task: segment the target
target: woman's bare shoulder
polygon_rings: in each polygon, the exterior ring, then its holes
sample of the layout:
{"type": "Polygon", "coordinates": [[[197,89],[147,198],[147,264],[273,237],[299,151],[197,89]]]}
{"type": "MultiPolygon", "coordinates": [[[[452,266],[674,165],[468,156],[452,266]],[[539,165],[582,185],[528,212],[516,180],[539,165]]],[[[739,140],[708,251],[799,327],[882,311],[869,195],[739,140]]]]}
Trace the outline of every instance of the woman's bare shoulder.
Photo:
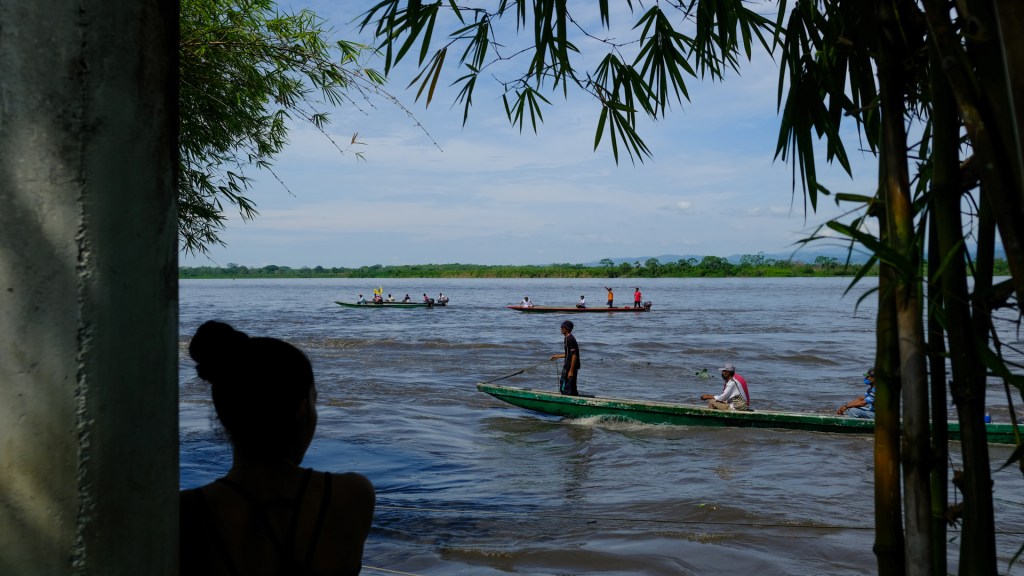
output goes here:
{"type": "MultiPolygon", "coordinates": [[[[371,481],[361,474],[354,472],[337,473],[333,472],[329,474],[332,505],[337,506],[368,508],[372,511],[375,501],[375,489],[371,481]]],[[[313,476],[316,480],[311,485],[311,489],[320,494],[329,475],[322,471],[313,471],[313,476]]]]}
{"type": "Polygon", "coordinates": [[[332,484],[332,488],[338,488],[343,487],[362,491],[368,489],[373,491],[373,484],[368,478],[361,474],[356,472],[339,472],[312,470],[313,477],[322,480],[329,473],[332,484]]]}

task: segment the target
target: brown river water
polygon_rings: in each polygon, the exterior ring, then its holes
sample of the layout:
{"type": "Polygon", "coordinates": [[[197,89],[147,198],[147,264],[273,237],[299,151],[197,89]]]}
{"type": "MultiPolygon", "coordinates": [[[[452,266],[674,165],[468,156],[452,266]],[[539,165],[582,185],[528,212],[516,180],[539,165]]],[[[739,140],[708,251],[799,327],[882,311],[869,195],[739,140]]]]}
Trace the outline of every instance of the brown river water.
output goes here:
{"type": "MultiPolygon", "coordinates": [[[[580,391],[589,394],[697,403],[701,393],[721,391],[716,368],[732,362],[749,383],[754,408],[827,413],[864,392],[861,380],[874,355],[875,295],[859,300],[874,282],[850,289],[844,278],[773,279],[516,280],[188,280],[180,283],[181,485],[187,488],[213,480],[230,468],[230,452],[214,421],[207,388],[196,377],[185,346],[202,321],[217,318],[253,335],[275,336],[292,342],[310,355],[318,381],[320,426],[304,465],[334,471],[360,471],[375,483],[379,502],[365,551],[363,574],[474,575],[686,575],[690,574],[857,575],[875,572],[872,438],[791,431],[660,426],[594,419],[566,420],[521,410],[476,391],[475,383],[531,368],[501,384],[556,389],[556,363],[547,359],[561,350],[560,322],[572,318],[581,349],[580,391]],[[653,311],[639,314],[531,315],[505,309],[527,295],[540,305],[572,306],[583,293],[592,307],[604,304],[606,284],[615,289],[617,304],[627,304],[638,285],[653,311]],[[379,286],[398,297],[446,294],[452,300],[447,308],[395,310],[341,308],[334,300],[352,301],[379,286]]],[[[1024,566],[1009,561],[1024,542],[1024,479],[1017,468],[994,471],[999,573],[1024,575],[1024,566]]],[[[1005,391],[993,381],[987,393],[994,422],[1008,418],[1005,391]]],[[[951,528],[949,571],[956,573],[959,532],[951,528]]],[[[1010,447],[991,447],[994,470],[1010,456],[1010,447]]],[[[1021,346],[1020,335],[1008,327],[1003,340],[1021,346]]],[[[958,445],[952,445],[951,465],[960,468],[958,445]]]]}

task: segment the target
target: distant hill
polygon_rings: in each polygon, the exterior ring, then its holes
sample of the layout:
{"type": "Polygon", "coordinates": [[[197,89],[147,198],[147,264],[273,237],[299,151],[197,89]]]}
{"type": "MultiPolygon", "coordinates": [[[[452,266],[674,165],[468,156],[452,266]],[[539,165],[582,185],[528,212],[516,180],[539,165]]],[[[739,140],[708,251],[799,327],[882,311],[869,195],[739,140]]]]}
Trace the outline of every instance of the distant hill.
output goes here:
{"type": "MultiPolygon", "coordinates": [[[[813,263],[819,256],[834,258],[840,263],[845,263],[848,256],[851,264],[865,264],[870,256],[862,251],[855,251],[849,254],[847,249],[838,247],[831,248],[823,246],[812,249],[802,249],[786,252],[763,254],[767,259],[778,260],[791,260],[809,263],[813,263]]],[[[654,257],[661,263],[670,263],[693,258],[699,262],[705,255],[686,255],[665,254],[654,257]]],[[[626,262],[631,264],[635,262],[645,263],[651,256],[626,257],[608,258],[618,265],[626,262]]],[[[735,254],[723,257],[731,263],[738,264],[741,257],[747,254],[757,255],[758,251],[744,254],[735,254]]],[[[998,245],[994,252],[994,258],[1005,260],[1006,254],[1002,247],[998,245]]],[[[599,260],[583,264],[587,266],[599,266],[599,260]]]]}
{"type": "MultiPolygon", "coordinates": [[[[834,249],[820,248],[813,250],[801,250],[797,252],[773,253],[764,253],[765,258],[773,260],[791,260],[812,263],[820,256],[824,256],[834,258],[841,263],[846,261],[848,251],[838,248],[834,249]]],[[[652,257],[663,263],[669,263],[694,258],[699,262],[705,255],[688,254],[690,255],[665,254],[652,257]]],[[[653,256],[644,256],[642,257],[625,257],[607,258],[616,264],[640,262],[642,264],[653,256]]],[[[850,262],[856,264],[863,264],[868,260],[868,256],[859,252],[855,252],[850,255],[850,262]]],[[[749,254],[755,255],[759,252],[746,253],[724,256],[728,261],[734,264],[738,264],[742,256],[749,254]]],[[[587,266],[598,266],[600,261],[583,263],[587,266]]]]}

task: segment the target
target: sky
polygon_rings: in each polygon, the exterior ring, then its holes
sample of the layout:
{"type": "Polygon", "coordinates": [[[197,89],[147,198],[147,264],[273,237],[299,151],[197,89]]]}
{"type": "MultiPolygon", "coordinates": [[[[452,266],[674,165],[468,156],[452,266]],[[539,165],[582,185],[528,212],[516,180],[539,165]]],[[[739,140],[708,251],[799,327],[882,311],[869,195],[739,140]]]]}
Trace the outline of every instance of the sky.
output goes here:
{"type": "MultiPolygon", "coordinates": [[[[248,195],[256,202],[259,216],[244,222],[232,209],[221,237],[227,246],[212,246],[207,255],[181,255],[181,266],[244,266],[337,267],[447,263],[507,265],[596,262],[604,258],[641,259],[671,255],[728,257],[745,254],[792,254],[817,226],[850,210],[850,205],[837,206],[831,197],[820,198],[817,211],[811,212],[789,163],[775,158],[779,121],[776,104],[779,75],[777,65],[767,56],[758,56],[720,83],[689,79],[690,102],[675,104],[663,120],[641,122],[640,132],[654,156],[636,164],[623,154],[617,164],[607,141],[593,149],[599,106],[586,95],[554,93],[536,135],[528,125],[522,130],[509,124],[495,81],[479,86],[467,124],[463,126],[461,104],[454,104],[457,89],[447,85],[460,73],[452,66],[429,107],[415,100],[416,88],[405,88],[415,73],[412,61],[401,63],[386,88],[407,110],[380,98],[360,107],[330,108],[332,138],[344,145],[357,133],[359,145],[340,153],[321,133],[301,124],[291,127],[290,144],[275,162],[275,175],[252,171],[255,181],[248,195]]],[[[818,165],[820,182],[833,191],[873,195],[877,179],[876,159],[858,149],[855,132],[845,134],[855,176],[825,164],[822,145],[818,165]]],[[[293,8],[309,7],[329,21],[338,38],[369,40],[355,30],[351,20],[372,2],[309,0],[289,4],[293,8]]],[[[839,240],[804,247],[795,257],[821,250],[842,245],[839,240]]]]}

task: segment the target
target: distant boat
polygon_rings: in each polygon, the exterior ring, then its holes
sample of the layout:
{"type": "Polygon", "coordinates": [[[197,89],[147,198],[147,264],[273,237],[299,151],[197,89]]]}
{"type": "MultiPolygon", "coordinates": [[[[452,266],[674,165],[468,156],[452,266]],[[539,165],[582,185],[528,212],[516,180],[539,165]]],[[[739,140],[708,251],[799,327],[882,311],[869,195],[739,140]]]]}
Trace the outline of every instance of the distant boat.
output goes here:
{"type": "Polygon", "coordinates": [[[520,311],[526,313],[602,313],[625,312],[649,312],[652,306],[651,302],[645,302],[643,307],[634,307],[630,306],[616,307],[603,307],[599,306],[579,308],[575,307],[533,306],[511,305],[505,307],[509,309],[520,311]]]}
{"type": "MultiPolygon", "coordinates": [[[[652,424],[664,424],[690,426],[790,429],[819,432],[869,434],[874,433],[874,420],[840,416],[832,414],[820,414],[767,411],[741,411],[715,410],[697,406],[645,400],[631,400],[592,396],[569,396],[547,391],[479,383],[478,390],[515,406],[546,414],[565,417],[607,417],[652,424]]],[[[1015,444],[1014,425],[1009,423],[988,423],[986,427],[989,444],[1015,444]]],[[[950,440],[960,440],[960,422],[950,422],[948,428],[950,440]]]]}
{"type": "Polygon", "coordinates": [[[375,303],[371,301],[364,303],[336,301],[334,302],[341,306],[351,308],[373,308],[377,309],[384,308],[430,308],[436,306],[444,306],[439,304],[422,302],[383,302],[375,303]]]}

